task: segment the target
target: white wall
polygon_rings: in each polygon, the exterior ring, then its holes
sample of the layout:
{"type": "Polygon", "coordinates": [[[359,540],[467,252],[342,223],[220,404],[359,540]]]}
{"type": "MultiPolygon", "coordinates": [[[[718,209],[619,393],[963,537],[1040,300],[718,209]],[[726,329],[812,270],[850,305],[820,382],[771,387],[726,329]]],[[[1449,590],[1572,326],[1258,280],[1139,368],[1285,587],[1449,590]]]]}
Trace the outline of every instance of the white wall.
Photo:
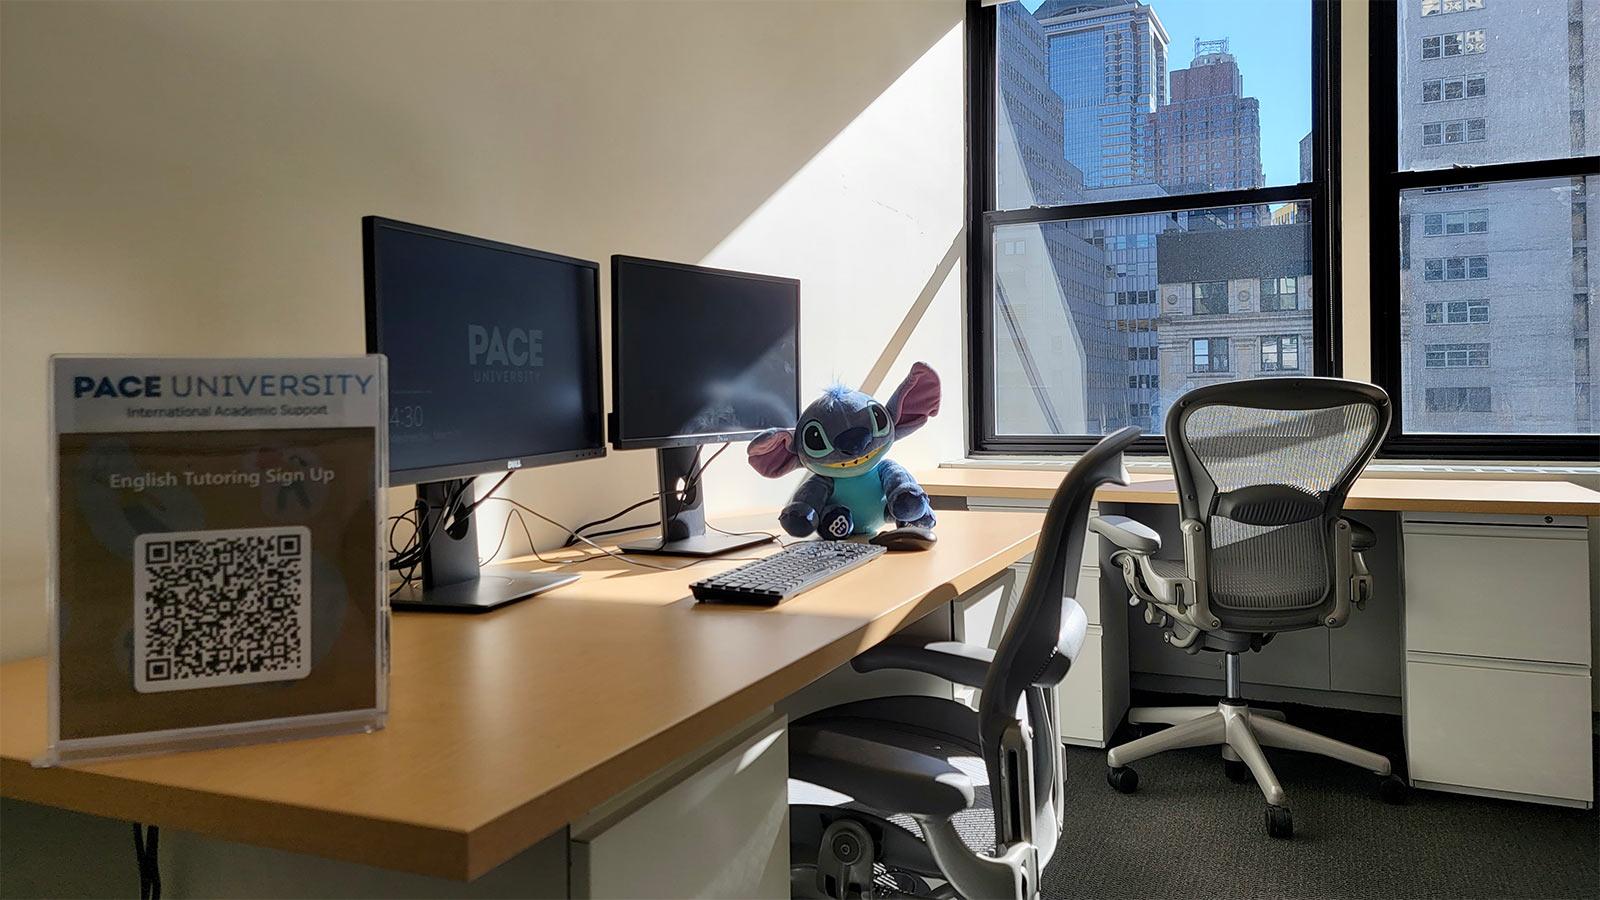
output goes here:
{"type": "MultiPolygon", "coordinates": [[[[803,395],[836,378],[853,385],[887,368],[886,394],[914,358],[926,359],[945,375],[946,414],[896,452],[905,463],[922,466],[962,453],[959,252],[963,213],[962,2],[792,2],[340,3],[10,2],[0,5],[0,407],[0,659],[43,651],[45,531],[45,358],[52,352],[200,354],[348,353],[363,350],[359,217],[371,212],[603,261],[615,251],[797,276],[803,280],[803,395]],[[901,353],[883,353],[895,334],[907,336],[901,353]]],[[[654,491],[654,455],[637,452],[518,475],[509,493],[569,524],[608,513],[654,491]]],[[[733,447],[707,476],[711,511],[774,505],[794,484],[758,479],[733,447]]]]}

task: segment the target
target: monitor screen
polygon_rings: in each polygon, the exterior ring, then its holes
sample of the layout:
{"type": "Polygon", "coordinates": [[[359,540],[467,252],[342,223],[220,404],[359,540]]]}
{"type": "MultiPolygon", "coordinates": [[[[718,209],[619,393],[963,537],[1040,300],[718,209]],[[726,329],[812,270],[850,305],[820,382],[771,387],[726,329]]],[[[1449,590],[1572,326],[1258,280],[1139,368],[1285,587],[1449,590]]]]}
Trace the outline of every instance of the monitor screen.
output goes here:
{"type": "Polygon", "coordinates": [[[794,427],[798,413],[798,349],[799,284],[797,280],[617,256],[613,257],[613,395],[616,423],[613,441],[617,447],[668,447],[752,437],[770,427],[794,427]]]}
{"type": "Polygon", "coordinates": [[[391,481],[417,483],[603,455],[603,404],[599,361],[598,266],[594,263],[369,216],[364,222],[368,349],[388,356],[391,481]]]}

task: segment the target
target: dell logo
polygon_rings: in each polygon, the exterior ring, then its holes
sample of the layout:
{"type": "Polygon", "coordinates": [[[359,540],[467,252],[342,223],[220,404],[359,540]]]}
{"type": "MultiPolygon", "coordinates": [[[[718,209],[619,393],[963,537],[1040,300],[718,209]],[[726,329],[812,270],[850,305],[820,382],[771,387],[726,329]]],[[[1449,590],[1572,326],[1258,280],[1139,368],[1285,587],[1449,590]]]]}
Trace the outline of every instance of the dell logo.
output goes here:
{"type": "Polygon", "coordinates": [[[543,363],[542,348],[542,330],[511,327],[503,330],[496,326],[485,327],[481,325],[468,323],[467,331],[470,366],[484,366],[542,367],[543,363]]]}

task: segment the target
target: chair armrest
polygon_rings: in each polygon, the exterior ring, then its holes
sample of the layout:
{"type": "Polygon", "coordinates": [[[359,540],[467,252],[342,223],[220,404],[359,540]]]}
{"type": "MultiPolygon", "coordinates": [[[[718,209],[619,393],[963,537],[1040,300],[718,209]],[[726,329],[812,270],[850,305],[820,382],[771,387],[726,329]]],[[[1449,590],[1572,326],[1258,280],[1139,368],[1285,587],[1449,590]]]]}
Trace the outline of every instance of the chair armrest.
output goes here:
{"type": "Polygon", "coordinates": [[[1351,530],[1351,549],[1359,552],[1375,548],[1377,544],[1377,536],[1372,528],[1353,520],[1345,519],[1351,530]]]}
{"type": "Polygon", "coordinates": [[[789,727],[790,776],[843,793],[870,807],[889,814],[900,813],[947,818],[972,807],[976,795],[970,779],[945,760],[886,743],[824,727],[796,724],[789,727]]]}
{"type": "Polygon", "coordinates": [[[853,670],[863,673],[888,669],[913,671],[932,675],[964,686],[981,688],[995,654],[993,650],[985,647],[957,642],[934,642],[921,645],[891,642],[876,646],[855,657],[851,663],[853,670]]]}
{"type": "Polygon", "coordinates": [[[1090,530],[1104,537],[1119,548],[1143,554],[1153,553],[1161,549],[1161,540],[1158,533],[1141,523],[1124,516],[1101,516],[1092,518],[1089,523],[1090,530]]]}

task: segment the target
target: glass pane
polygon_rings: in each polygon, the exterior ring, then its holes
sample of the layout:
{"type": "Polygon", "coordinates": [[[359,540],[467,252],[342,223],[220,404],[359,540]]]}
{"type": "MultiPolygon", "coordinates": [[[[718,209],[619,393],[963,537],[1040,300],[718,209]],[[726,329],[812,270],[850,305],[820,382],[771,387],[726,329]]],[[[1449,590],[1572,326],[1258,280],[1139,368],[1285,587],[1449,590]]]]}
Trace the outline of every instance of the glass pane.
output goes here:
{"type": "Polygon", "coordinates": [[[1000,209],[1292,184],[1311,180],[1310,3],[1285,0],[1156,0],[1152,3],[1111,4],[1081,0],[1022,0],[997,6],[996,197],[1000,209]]]}
{"type": "Polygon", "coordinates": [[[1584,57],[1585,33],[1591,46],[1600,36],[1600,3],[1565,0],[1484,0],[1454,4],[1401,0],[1396,9],[1399,23],[1399,167],[1408,170],[1582,156],[1596,152],[1587,136],[1600,134],[1585,97],[1600,96],[1600,66],[1584,57]]]}
{"type": "Polygon", "coordinates": [[[1172,400],[1198,385],[1261,374],[1312,374],[1311,230],[1308,203],[1246,209],[1236,207],[995,227],[993,250],[993,322],[994,408],[998,435],[1098,435],[1132,423],[1158,434],[1172,400]]]}
{"type": "Polygon", "coordinates": [[[1592,177],[1477,184],[1401,192],[1401,216],[1422,221],[1423,228],[1402,227],[1400,302],[1403,430],[1408,433],[1600,433],[1600,412],[1593,391],[1588,349],[1600,336],[1600,317],[1589,315],[1593,281],[1586,247],[1597,238],[1587,214],[1587,198],[1600,180],[1592,177]],[[1435,219],[1445,225],[1436,231],[1427,226],[1435,219]]]}

